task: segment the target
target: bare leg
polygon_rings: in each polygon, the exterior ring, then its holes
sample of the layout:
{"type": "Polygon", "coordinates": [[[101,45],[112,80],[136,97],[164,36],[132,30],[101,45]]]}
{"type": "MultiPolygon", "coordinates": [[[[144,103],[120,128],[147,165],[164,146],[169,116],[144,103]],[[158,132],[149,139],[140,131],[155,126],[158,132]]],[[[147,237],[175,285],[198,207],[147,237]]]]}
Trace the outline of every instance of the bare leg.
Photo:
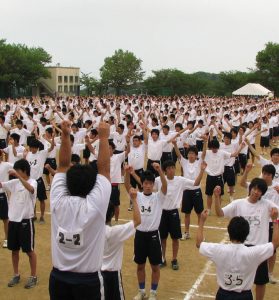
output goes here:
{"type": "Polygon", "coordinates": [[[40,201],[40,205],[41,217],[44,217],[45,209],[45,201],[43,200],[44,201],[40,201]]]}
{"type": "Polygon", "coordinates": [[[212,203],[212,196],[208,196],[207,194],[207,209],[210,209],[211,211],[212,203]]]}
{"type": "Polygon", "coordinates": [[[138,264],[137,267],[137,273],[138,283],[141,284],[139,283],[144,283],[145,281],[145,275],[146,277],[145,270],[145,264],[138,264]]]}
{"type": "Polygon", "coordinates": [[[152,277],[151,275],[152,284],[157,284],[159,283],[160,275],[160,269],[159,265],[151,265],[152,271],[152,277]]]}
{"type": "Polygon", "coordinates": [[[185,214],[185,233],[189,233],[190,221],[190,214],[185,214]]]}
{"type": "Polygon", "coordinates": [[[7,219],[5,220],[3,220],[3,224],[4,230],[5,240],[7,240],[8,232],[8,224],[9,220],[7,219]]]}
{"type": "Polygon", "coordinates": [[[31,271],[31,276],[36,276],[36,272],[37,260],[36,253],[33,251],[29,252],[27,254],[29,258],[30,267],[31,271]]]}
{"type": "Polygon", "coordinates": [[[268,265],[269,273],[272,274],[273,272],[276,260],[276,252],[273,256],[268,259],[268,265]]]}
{"type": "Polygon", "coordinates": [[[19,266],[19,251],[12,251],[12,263],[13,267],[14,275],[18,275],[19,273],[18,264],[19,266]]]}
{"type": "Polygon", "coordinates": [[[166,261],[165,255],[166,251],[166,249],[167,239],[162,239],[161,241],[162,249],[162,253],[164,261],[166,261]]]}
{"type": "Polygon", "coordinates": [[[115,211],[114,209],[115,217],[115,221],[118,222],[119,215],[120,211],[120,207],[119,206],[115,206],[115,211]]]}
{"type": "Polygon", "coordinates": [[[179,248],[179,240],[177,239],[173,239],[172,242],[173,258],[173,260],[177,259],[178,252],[179,248]]]}
{"type": "Polygon", "coordinates": [[[264,298],[265,293],[266,285],[256,285],[256,300],[263,300],[264,298]]]}

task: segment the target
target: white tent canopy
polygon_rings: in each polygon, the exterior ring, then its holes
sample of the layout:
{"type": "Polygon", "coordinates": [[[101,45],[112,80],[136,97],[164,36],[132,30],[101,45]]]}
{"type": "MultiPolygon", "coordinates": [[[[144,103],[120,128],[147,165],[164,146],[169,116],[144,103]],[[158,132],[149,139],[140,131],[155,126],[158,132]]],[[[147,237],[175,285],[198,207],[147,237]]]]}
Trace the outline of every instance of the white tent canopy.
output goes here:
{"type": "Polygon", "coordinates": [[[240,88],[232,93],[234,95],[245,96],[269,96],[273,93],[271,91],[259,84],[253,83],[249,83],[244,86],[240,88]]]}

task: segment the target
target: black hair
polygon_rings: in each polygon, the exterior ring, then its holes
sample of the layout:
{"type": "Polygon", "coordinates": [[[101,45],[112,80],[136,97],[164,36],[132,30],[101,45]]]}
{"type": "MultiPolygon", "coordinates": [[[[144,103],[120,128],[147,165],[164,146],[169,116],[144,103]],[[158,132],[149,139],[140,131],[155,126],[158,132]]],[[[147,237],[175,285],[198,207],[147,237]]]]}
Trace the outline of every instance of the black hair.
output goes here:
{"type": "Polygon", "coordinates": [[[0,119],[4,120],[2,121],[5,122],[5,116],[1,114],[0,117],[0,119]]]}
{"type": "Polygon", "coordinates": [[[167,125],[165,125],[161,128],[164,128],[168,130],[170,130],[170,127],[167,125]]]}
{"type": "Polygon", "coordinates": [[[74,122],[71,126],[71,127],[75,127],[78,128],[78,125],[75,123],[74,122]]]}
{"type": "Polygon", "coordinates": [[[229,131],[232,133],[238,134],[238,130],[235,128],[233,128],[229,131]]]}
{"type": "Polygon", "coordinates": [[[212,148],[215,149],[219,149],[220,145],[219,141],[216,139],[214,139],[210,141],[208,147],[212,149],[212,148]]]}
{"type": "Polygon", "coordinates": [[[28,176],[30,176],[30,168],[31,170],[29,162],[25,159],[21,159],[15,162],[13,167],[16,171],[19,170],[23,172],[28,176]]]}
{"type": "Polygon", "coordinates": [[[20,137],[20,135],[15,133],[14,133],[10,135],[10,138],[14,139],[14,140],[18,142],[16,143],[19,143],[20,137]]]}
{"type": "Polygon", "coordinates": [[[77,165],[74,165],[67,171],[66,176],[66,184],[71,196],[78,196],[84,198],[88,195],[95,185],[97,173],[96,172],[91,166],[92,165],[87,165],[75,164],[77,165]]]}
{"type": "Polygon", "coordinates": [[[45,131],[52,135],[53,133],[53,128],[52,127],[48,127],[48,129],[47,127],[45,131]]]}
{"type": "Polygon", "coordinates": [[[109,146],[111,146],[112,150],[115,150],[116,147],[114,143],[112,142],[114,141],[109,141],[109,146]]]}
{"type": "Polygon", "coordinates": [[[151,131],[151,135],[154,133],[158,135],[158,137],[160,133],[158,129],[152,129],[151,131]]]}
{"type": "Polygon", "coordinates": [[[40,123],[41,122],[47,123],[47,119],[45,117],[41,117],[40,119],[40,123]]]}
{"type": "Polygon", "coordinates": [[[110,202],[109,202],[106,215],[106,224],[110,223],[113,217],[115,212],[115,208],[113,204],[110,202]]]}
{"type": "Polygon", "coordinates": [[[154,183],[155,181],[155,177],[153,173],[151,171],[147,170],[143,172],[141,176],[141,182],[143,183],[145,181],[150,181],[154,183]]]}
{"type": "Polygon", "coordinates": [[[198,124],[199,124],[203,125],[204,123],[204,122],[201,118],[198,122],[198,124]]]}
{"type": "Polygon", "coordinates": [[[31,141],[29,143],[29,148],[39,148],[40,146],[40,141],[36,139],[31,139],[31,141]]]}
{"type": "Polygon", "coordinates": [[[134,135],[133,138],[134,141],[136,139],[141,140],[141,137],[137,135],[134,135]]]}
{"type": "Polygon", "coordinates": [[[245,243],[244,242],[249,234],[250,230],[249,222],[243,217],[241,216],[236,216],[231,219],[228,226],[228,230],[229,236],[231,241],[237,241],[243,243],[245,243]]]}
{"type": "Polygon", "coordinates": [[[270,153],[270,156],[272,156],[276,154],[279,154],[279,148],[277,147],[278,148],[273,148],[270,153]]]}
{"type": "Polygon", "coordinates": [[[96,136],[97,134],[98,136],[98,132],[97,129],[92,129],[91,132],[91,134],[96,136]]]}
{"type": "Polygon", "coordinates": [[[272,175],[272,179],[274,178],[276,173],[276,169],[275,169],[274,165],[270,164],[268,164],[262,167],[262,173],[266,173],[272,175]]]}
{"type": "Polygon", "coordinates": [[[224,135],[224,139],[225,137],[231,140],[232,138],[232,134],[229,132],[225,132],[224,135]]]}
{"type": "Polygon", "coordinates": [[[123,124],[119,124],[118,126],[121,130],[125,130],[123,129],[125,128],[123,124]]]}
{"type": "Polygon", "coordinates": [[[22,120],[18,119],[16,121],[16,125],[23,125],[23,124],[22,120]]]}
{"type": "Polygon", "coordinates": [[[164,162],[162,166],[163,171],[166,171],[168,167],[175,167],[175,162],[171,160],[168,160],[164,162]]]}
{"type": "Polygon", "coordinates": [[[80,164],[81,158],[80,160],[80,156],[76,154],[72,154],[71,157],[71,162],[76,164],[80,164]]]}
{"type": "Polygon", "coordinates": [[[175,129],[176,127],[180,128],[181,131],[183,129],[183,125],[180,123],[176,123],[175,125],[175,129]]]}
{"type": "Polygon", "coordinates": [[[251,182],[249,186],[249,196],[252,188],[257,188],[262,192],[262,196],[266,193],[268,186],[267,188],[267,183],[261,178],[254,178],[251,182]]]}
{"type": "Polygon", "coordinates": [[[192,152],[196,154],[197,156],[198,154],[198,150],[196,146],[189,146],[187,150],[187,154],[190,152],[192,152]]]}

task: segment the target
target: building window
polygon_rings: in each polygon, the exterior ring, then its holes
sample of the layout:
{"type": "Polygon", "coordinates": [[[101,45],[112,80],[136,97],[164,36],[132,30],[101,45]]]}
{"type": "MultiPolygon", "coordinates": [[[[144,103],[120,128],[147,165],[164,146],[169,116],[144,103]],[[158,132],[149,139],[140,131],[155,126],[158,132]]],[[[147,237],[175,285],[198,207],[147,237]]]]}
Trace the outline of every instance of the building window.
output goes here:
{"type": "MultiPolygon", "coordinates": [[[[62,85],[59,85],[58,88],[58,92],[63,92],[62,85]]],[[[61,78],[62,78],[62,77],[61,76],[61,78]]]]}
{"type": "Polygon", "coordinates": [[[58,76],[58,83],[62,83],[62,76],[58,76]]]}
{"type": "Polygon", "coordinates": [[[70,76],[69,79],[70,83],[73,83],[73,76],[70,76]]]}
{"type": "Polygon", "coordinates": [[[68,76],[64,76],[64,83],[68,83],[68,76]]]}
{"type": "Polygon", "coordinates": [[[72,85],[70,85],[69,89],[70,87],[70,92],[73,92],[74,90],[72,85]]]}
{"type": "Polygon", "coordinates": [[[64,92],[67,93],[68,93],[68,86],[66,84],[64,87],[64,92]]]}
{"type": "Polygon", "coordinates": [[[78,83],[79,81],[79,76],[75,76],[75,83],[78,83]]]}

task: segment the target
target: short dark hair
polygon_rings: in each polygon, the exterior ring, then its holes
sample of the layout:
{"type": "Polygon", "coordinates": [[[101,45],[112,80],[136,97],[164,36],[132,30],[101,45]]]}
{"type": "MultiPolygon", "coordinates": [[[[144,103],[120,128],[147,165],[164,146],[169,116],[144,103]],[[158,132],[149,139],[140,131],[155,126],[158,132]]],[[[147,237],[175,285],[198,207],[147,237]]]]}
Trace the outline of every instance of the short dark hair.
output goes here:
{"type": "Polygon", "coordinates": [[[158,129],[152,129],[151,131],[151,135],[154,133],[158,135],[158,137],[160,133],[158,129]]]}
{"type": "Polygon", "coordinates": [[[141,182],[143,183],[145,181],[150,181],[154,183],[155,181],[155,177],[154,175],[151,171],[147,170],[143,172],[141,178],[141,182]]]}
{"type": "Polygon", "coordinates": [[[208,147],[210,148],[219,149],[220,148],[220,144],[218,140],[216,139],[214,139],[210,141],[208,147]]]}
{"type": "Polygon", "coordinates": [[[91,134],[96,136],[97,134],[98,136],[98,132],[97,129],[92,129],[91,132],[91,134]]]}
{"type": "Polygon", "coordinates": [[[198,155],[198,150],[196,146],[189,146],[189,148],[187,150],[187,155],[189,152],[196,153],[194,154],[198,155]]]}
{"type": "Polygon", "coordinates": [[[183,129],[183,125],[180,123],[176,123],[175,126],[175,128],[179,128],[181,131],[183,129]]]}
{"type": "Polygon", "coordinates": [[[232,138],[232,134],[229,132],[225,132],[224,135],[224,139],[225,137],[231,140],[232,138]]]}
{"type": "Polygon", "coordinates": [[[229,237],[231,241],[237,241],[243,243],[245,243],[244,242],[249,234],[250,230],[249,222],[243,217],[241,216],[236,216],[231,219],[229,223],[228,228],[229,237]]]}
{"type": "Polygon", "coordinates": [[[52,127],[48,127],[48,129],[47,127],[45,131],[49,133],[49,134],[53,134],[53,128],[52,127]]]}
{"type": "Polygon", "coordinates": [[[20,137],[21,136],[15,133],[14,133],[10,135],[10,137],[19,143],[20,137]]]}
{"type": "Polygon", "coordinates": [[[18,119],[16,121],[16,125],[23,125],[23,124],[22,120],[18,119]]]}
{"type": "Polygon", "coordinates": [[[30,168],[31,170],[29,162],[25,159],[21,159],[15,162],[13,167],[15,170],[19,170],[23,172],[28,176],[30,176],[30,168]]]}
{"type": "Polygon", "coordinates": [[[110,223],[113,217],[115,212],[115,208],[113,204],[110,202],[109,202],[106,215],[106,224],[110,223]]]}
{"type": "Polygon", "coordinates": [[[250,196],[251,189],[256,187],[257,188],[262,192],[262,196],[266,193],[268,186],[267,188],[267,184],[264,179],[260,178],[254,178],[251,182],[249,186],[249,194],[250,196]]]}
{"type": "Polygon", "coordinates": [[[262,167],[262,173],[266,173],[272,175],[272,179],[274,178],[276,173],[276,169],[275,169],[274,165],[270,164],[268,164],[262,167]]]}
{"type": "Polygon", "coordinates": [[[95,185],[97,174],[91,166],[92,165],[85,165],[77,164],[70,167],[66,174],[66,184],[71,196],[78,196],[84,198],[88,195],[95,185]]]}
{"type": "Polygon", "coordinates": [[[77,154],[72,154],[71,157],[71,162],[76,164],[80,164],[80,162],[81,160],[79,155],[77,154]]]}
{"type": "Polygon", "coordinates": [[[123,124],[119,124],[118,126],[121,130],[125,130],[123,129],[125,128],[123,124]]]}
{"type": "Polygon", "coordinates": [[[171,160],[168,160],[164,162],[162,166],[163,171],[166,171],[168,167],[175,167],[175,162],[171,160]]]}
{"type": "Polygon", "coordinates": [[[134,135],[133,138],[134,141],[136,139],[141,140],[141,137],[137,135],[134,135]]]}
{"type": "Polygon", "coordinates": [[[40,146],[40,141],[36,139],[31,139],[31,141],[29,143],[29,148],[39,148],[40,146]]]}
{"type": "Polygon", "coordinates": [[[165,125],[161,128],[164,128],[168,130],[170,130],[170,127],[167,125],[165,125]]]}
{"type": "Polygon", "coordinates": [[[279,154],[279,148],[277,147],[278,148],[273,148],[270,153],[271,158],[274,154],[279,154]]]}

